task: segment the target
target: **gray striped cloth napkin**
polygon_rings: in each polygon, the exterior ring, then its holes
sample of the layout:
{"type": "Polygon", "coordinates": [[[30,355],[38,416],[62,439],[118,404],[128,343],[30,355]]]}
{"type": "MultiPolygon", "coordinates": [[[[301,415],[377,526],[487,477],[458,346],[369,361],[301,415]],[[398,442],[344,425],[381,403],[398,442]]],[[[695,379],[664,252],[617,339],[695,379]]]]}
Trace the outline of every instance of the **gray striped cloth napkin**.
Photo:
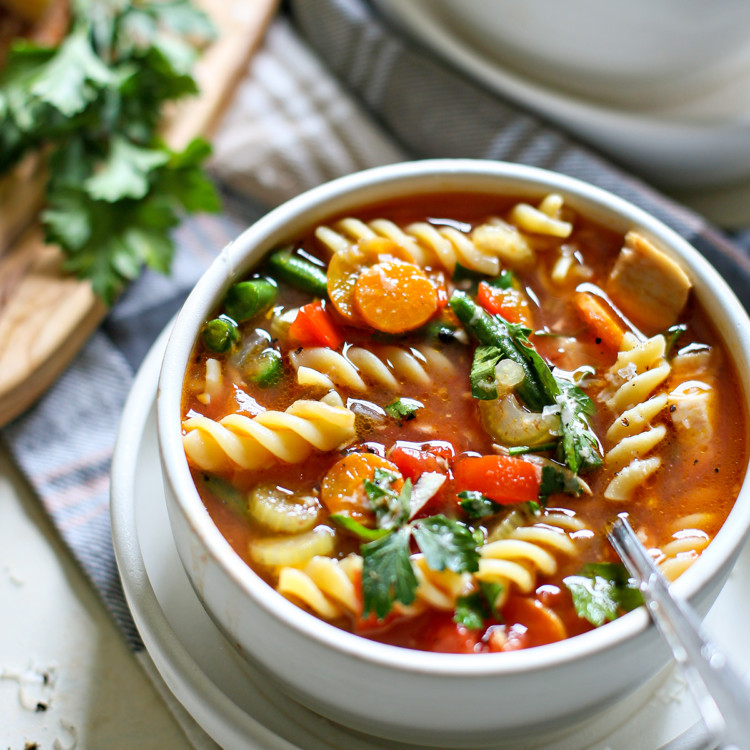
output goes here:
{"type": "Polygon", "coordinates": [[[428,157],[468,157],[514,161],[556,170],[601,186],[646,209],[682,234],[720,269],[745,305],[750,307],[750,229],[730,241],[691,213],[558,131],[498,98],[390,29],[367,0],[292,0],[287,14],[275,20],[260,51],[253,60],[216,137],[212,169],[225,195],[225,213],[188,219],[176,232],[178,250],[170,278],[148,272],[132,285],[70,367],[35,406],[2,431],[2,438],[38,495],[60,533],[111,612],[135,652],[144,650],[123,598],[112,548],[108,511],[109,467],[120,415],[135,372],[148,349],[207,265],[225,244],[266,210],[303,190],[352,171],[391,162],[428,157]]]}

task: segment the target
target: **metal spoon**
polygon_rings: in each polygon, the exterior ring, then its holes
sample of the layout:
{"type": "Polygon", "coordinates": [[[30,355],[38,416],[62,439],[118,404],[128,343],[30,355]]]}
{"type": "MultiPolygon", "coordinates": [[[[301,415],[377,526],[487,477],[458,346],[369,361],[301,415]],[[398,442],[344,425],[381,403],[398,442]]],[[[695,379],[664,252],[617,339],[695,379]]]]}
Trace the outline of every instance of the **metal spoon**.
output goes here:
{"type": "Polygon", "coordinates": [[[680,665],[711,737],[726,750],[750,750],[750,688],[730,665],[724,654],[703,636],[699,618],[689,605],[672,594],[667,583],[623,514],[610,526],[609,539],[631,575],[637,580],[650,614],[670,647],[676,661],[680,665]]]}

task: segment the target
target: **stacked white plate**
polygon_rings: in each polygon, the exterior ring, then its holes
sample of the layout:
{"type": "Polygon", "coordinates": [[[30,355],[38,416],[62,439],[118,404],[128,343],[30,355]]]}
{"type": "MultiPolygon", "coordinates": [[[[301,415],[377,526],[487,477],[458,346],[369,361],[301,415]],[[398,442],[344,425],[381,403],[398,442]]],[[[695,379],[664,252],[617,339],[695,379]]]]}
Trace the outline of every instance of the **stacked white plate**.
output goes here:
{"type": "MultiPolygon", "coordinates": [[[[746,28],[749,5],[739,6],[738,24],[742,25],[732,42],[732,52],[708,74],[705,67],[676,77],[673,87],[661,80],[658,86],[643,82],[613,83],[608,92],[601,76],[590,87],[570,73],[571,86],[553,82],[548,67],[544,69],[517,54],[508,56],[508,35],[492,44],[492,35],[506,22],[523,31],[521,22],[510,15],[497,17],[506,5],[525,5],[491,0],[408,0],[375,0],[386,16],[406,33],[505,98],[552,121],[652,182],[667,189],[705,188],[750,179],[750,28],[746,28]],[[486,24],[482,23],[481,13],[486,14],[486,24]]],[[[706,35],[717,37],[710,20],[721,12],[706,2],[703,10],[706,35]]],[[[683,39],[682,54],[696,42],[683,39]]],[[[532,11],[540,2],[525,3],[533,22],[532,11]]],[[[582,4],[578,3],[556,3],[566,9],[582,4]]],[[[655,23],[665,24],[665,19],[655,18],[655,23]]],[[[665,2],[653,3],[655,10],[665,2]]],[[[699,51],[696,46],[694,58],[699,59],[699,51]]]]}

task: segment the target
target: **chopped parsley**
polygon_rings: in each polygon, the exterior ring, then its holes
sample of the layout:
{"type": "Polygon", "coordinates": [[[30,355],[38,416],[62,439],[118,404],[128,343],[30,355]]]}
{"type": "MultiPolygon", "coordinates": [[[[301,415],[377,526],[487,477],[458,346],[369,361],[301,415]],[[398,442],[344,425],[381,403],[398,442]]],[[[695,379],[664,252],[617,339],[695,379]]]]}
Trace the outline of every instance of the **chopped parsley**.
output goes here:
{"type": "Polygon", "coordinates": [[[480,400],[492,400],[498,397],[495,369],[498,363],[505,357],[504,353],[500,348],[493,346],[480,346],[475,349],[470,372],[470,382],[473,397],[480,400]]]}
{"type": "Polygon", "coordinates": [[[687,331],[687,324],[677,324],[668,328],[664,335],[665,335],[666,343],[664,355],[665,359],[670,359],[674,348],[681,335],[687,331]]]}
{"type": "Polygon", "coordinates": [[[643,597],[634,580],[630,579],[626,569],[621,563],[591,563],[584,566],[578,574],[566,577],[563,582],[569,590],[578,616],[598,627],[608,621],[612,621],[624,612],[628,612],[643,604],[643,597]]]}
{"type": "Polygon", "coordinates": [[[495,607],[505,588],[500,583],[480,582],[478,590],[457,599],[454,617],[455,622],[462,625],[468,629],[474,630],[483,629],[487,620],[492,619],[501,620],[499,610],[495,607]]]}
{"type": "Polygon", "coordinates": [[[402,421],[409,421],[415,419],[418,411],[424,407],[423,403],[417,400],[408,398],[400,398],[384,407],[386,413],[393,418],[402,421]]]}
{"type": "MultiPolygon", "coordinates": [[[[376,515],[377,529],[366,531],[380,534],[379,538],[361,545],[363,564],[362,583],[364,616],[371,612],[381,619],[386,616],[396,601],[409,606],[414,600],[418,583],[410,562],[410,547],[412,539],[424,555],[429,567],[434,570],[451,570],[458,573],[477,571],[479,555],[477,548],[479,542],[472,529],[443,515],[436,515],[408,523],[408,511],[412,485],[408,479],[399,494],[390,488],[398,476],[382,469],[375,471],[374,480],[365,480],[365,491],[376,515]]],[[[340,524],[362,538],[366,538],[357,524],[340,524]]]]}
{"type": "Polygon", "coordinates": [[[529,453],[535,453],[548,451],[557,449],[558,442],[550,442],[531,446],[526,445],[520,446],[512,446],[507,449],[510,456],[517,456],[529,453]]]}
{"type": "Polygon", "coordinates": [[[458,493],[459,503],[461,507],[471,519],[477,519],[489,517],[499,512],[504,506],[490,499],[480,492],[476,491],[463,491],[458,493]]]}
{"type": "Polygon", "coordinates": [[[380,539],[362,545],[361,550],[363,561],[362,583],[364,604],[363,615],[373,612],[380,619],[386,616],[392,608],[394,601],[398,601],[405,605],[411,604],[415,599],[418,582],[412,567],[410,557],[410,540],[411,532],[408,525],[388,533],[380,539]]]}
{"type": "Polygon", "coordinates": [[[584,485],[580,479],[574,474],[563,467],[557,467],[550,462],[542,467],[541,480],[539,492],[539,499],[543,504],[552,495],[558,493],[563,493],[579,497],[584,491],[584,485]]]}
{"type": "Polygon", "coordinates": [[[399,478],[397,474],[381,468],[375,468],[373,481],[368,479],[364,481],[365,492],[376,517],[376,528],[388,530],[403,525],[408,519],[410,511],[410,501],[412,486],[411,480],[407,479],[400,493],[396,493],[390,486],[399,478]]]}

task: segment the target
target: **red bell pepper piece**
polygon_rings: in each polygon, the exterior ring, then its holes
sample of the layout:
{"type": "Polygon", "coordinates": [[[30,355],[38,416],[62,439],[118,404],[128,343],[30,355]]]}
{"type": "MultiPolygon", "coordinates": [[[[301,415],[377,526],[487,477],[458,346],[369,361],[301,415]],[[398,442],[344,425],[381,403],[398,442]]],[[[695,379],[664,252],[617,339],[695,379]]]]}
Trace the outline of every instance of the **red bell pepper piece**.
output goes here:
{"type": "Polygon", "coordinates": [[[296,317],[289,328],[289,334],[292,339],[303,346],[323,346],[338,349],[344,340],[344,336],[332,317],[324,307],[322,301],[315,301],[300,308],[296,317]]]}
{"type": "Polygon", "coordinates": [[[456,463],[453,470],[457,492],[466,491],[476,491],[501,504],[513,504],[538,500],[542,472],[538,466],[520,458],[497,455],[475,457],[466,457],[456,463]]]}

